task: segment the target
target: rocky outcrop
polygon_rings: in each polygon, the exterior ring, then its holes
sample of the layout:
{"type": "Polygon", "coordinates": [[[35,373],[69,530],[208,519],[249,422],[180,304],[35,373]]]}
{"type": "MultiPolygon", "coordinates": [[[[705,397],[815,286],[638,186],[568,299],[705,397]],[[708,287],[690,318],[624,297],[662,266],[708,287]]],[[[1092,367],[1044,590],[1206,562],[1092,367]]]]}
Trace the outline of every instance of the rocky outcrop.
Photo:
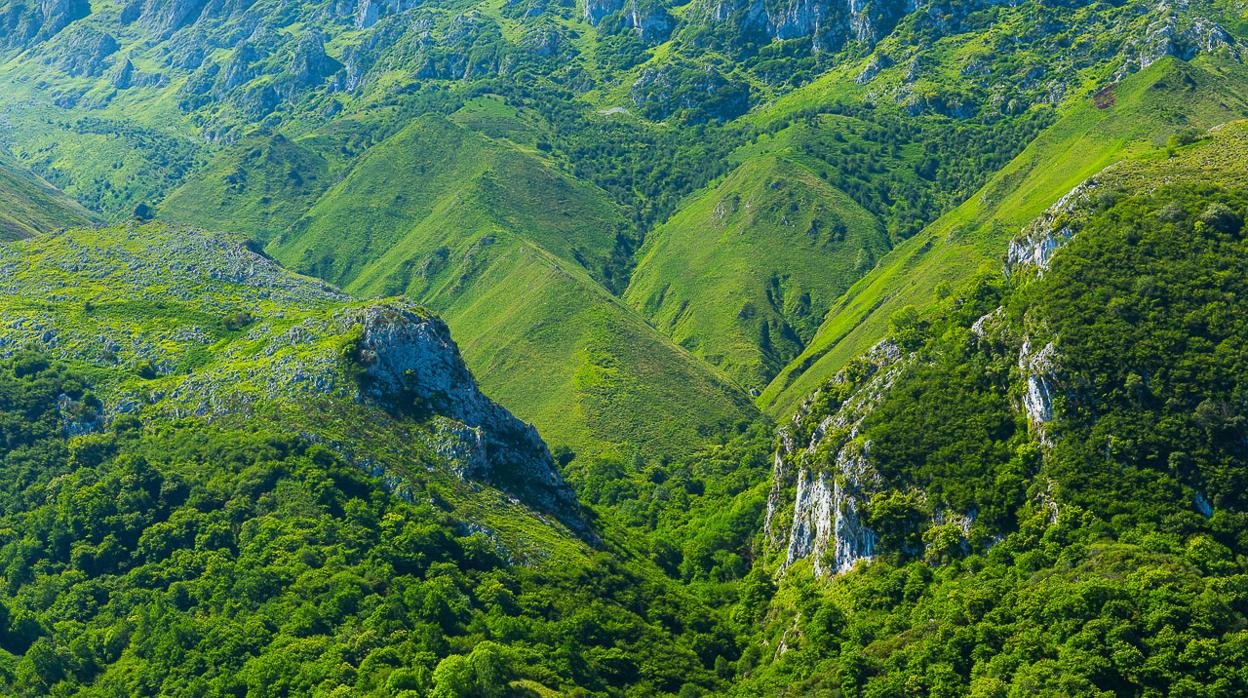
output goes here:
{"type": "Polygon", "coordinates": [[[1080,229],[1090,215],[1095,204],[1094,195],[1098,193],[1100,179],[1113,171],[1112,167],[1078,185],[1025,227],[1018,235],[1009,242],[1006,255],[1005,274],[1010,275],[1031,272],[1041,275],[1047,270],[1054,253],[1080,229]]]}
{"type": "Polygon", "coordinates": [[[416,3],[411,0],[359,0],[354,13],[354,21],[356,29],[363,29],[370,28],[386,17],[404,12],[414,7],[416,3]]]}
{"type": "Polygon", "coordinates": [[[1049,342],[1037,350],[1031,343],[1031,337],[1025,337],[1019,354],[1019,368],[1025,382],[1022,402],[1024,411],[1033,432],[1041,442],[1047,444],[1051,443],[1045,427],[1054,419],[1054,400],[1057,382],[1056,348],[1054,342],[1049,342]]]}
{"type": "Polygon", "coordinates": [[[41,48],[41,60],[44,64],[76,77],[99,77],[109,69],[107,59],[120,49],[118,43],[111,35],[94,28],[80,25],[76,25],[64,32],[53,41],[41,48]]]}
{"type": "Polygon", "coordinates": [[[660,42],[669,37],[676,22],[663,5],[653,0],[585,0],[581,10],[584,21],[598,27],[606,18],[619,14],[623,25],[633,30],[646,42],[660,42]]]}
{"type": "MultiPolygon", "coordinates": [[[[523,422],[480,392],[443,322],[417,306],[405,304],[376,304],[344,316],[343,325],[358,325],[362,331],[357,357],[365,369],[364,395],[394,409],[427,411],[458,423],[450,431],[458,440],[459,449],[454,453],[461,476],[487,481],[520,496],[525,502],[552,513],[576,512],[579,507],[574,493],[557,472],[550,453],[534,427],[523,422]]],[[[580,518],[564,522],[577,527],[580,518]]]]}
{"type": "Polygon", "coordinates": [[[324,38],[319,32],[306,32],[295,44],[288,67],[288,72],[294,87],[300,89],[317,86],[339,71],[343,65],[326,54],[324,46],[324,38]]]}
{"type": "Polygon", "coordinates": [[[122,11],[122,22],[137,22],[145,28],[153,32],[162,39],[167,38],[177,31],[193,23],[201,17],[208,0],[131,0],[122,11]]]}
{"type": "Polygon", "coordinates": [[[645,68],[629,90],[634,105],[650,118],[662,119],[688,109],[693,120],[728,120],[744,114],[750,107],[750,90],[748,84],[724,75],[710,65],[695,66],[681,63],[645,68]]]}
{"type": "Polygon", "coordinates": [[[376,474],[402,479],[416,466],[444,469],[473,487],[487,482],[545,517],[550,515],[591,543],[597,538],[581,517],[576,496],[562,478],[538,432],[484,395],[467,369],[446,325],[424,308],[407,301],[357,302],[325,283],[292,274],[236,238],[156,225],[132,225],[100,232],[73,231],[31,241],[36,256],[10,245],[0,249],[0,358],[35,345],[60,358],[87,363],[119,378],[92,391],[104,401],[99,413],[65,402],[62,411],[74,430],[94,429],[116,414],[143,406],[144,414],[177,418],[228,419],[236,417],[276,419],[323,444],[341,444],[342,455],[355,462],[361,445],[348,446],[354,435],[333,424],[346,424],[413,442],[391,448],[376,474]],[[140,297],[169,311],[144,326],[101,310],[140,297]],[[17,310],[31,294],[49,301],[36,310],[17,310]],[[90,303],[80,301],[82,288],[91,288],[90,303]]]}
{"type": "Polygon", "coordinates": [[[1187,0],[1179,0],[1177,7],[1168,0],[1162,0],[1157,7],[1152,20],[1144,31],[1128,40],[1123,50],[1123,63],[1114,77],[1116,81],[1148,67],[1160,59],[1170,56],[1185,60],[1191,60],[1199,54],[1236,49],[1234,38],[1216,22],[1205,17],[1191,16],[1185,12],[1188,8],[1187,0]]]}
{"type": "Polygon", "coordinates": [[[895,27],[902,17],[916,9],[916,0],[889,0],[881,2],[865,2],[861,0],[786,0],[774,3],[761,0],[716,0],[704,9],[703,14],[709,21],[733,24],[742,35],[762,35],[774,40],[810,39],[814,51],[838,50],[852,41],[872,46],[895,27]]]}
{"type": "Polygon", "coordinates": [[[27,49],[58,34],[72,23],[89,15],[91,10],[88,0],[28,0],[24,2],[19,0],[0,6],[0,51],[27,49]]]}
{"type": "Polygon", "coordinates": [[[866,445],[848,444],[838,452],[836,462],[829,472],[812,472],[804,469],[799,472],[794,508],[794,519],[783,568],[787,568],[800,559],[810,558],[816,575],[840,574],[849,571],[861,560],[868,560],[875,554],[877,535],[866,523],[866,510],[871,494],[879,490],[882,484],[868,458],[866,445]]]}
{"type": "MultiPolygon", "coordinates": [[[[859,440],[858,429],[866,415],[890,388],[903,364],[901,351],[891,342],[881,342],[865,357],[864,368],[870,375],[834,413],[823,417],[813,430],[808,443],[798,445],[793,435],[803,421],[812,419],[811,406],[819,400],[818,392],[808,401],[790,426],[781,430],[780,446],[774,458],[773,477],[764,524],[769,545],[785,549],[781,573],[800,560],[809,559],[817,576],[844,573],[861,561],[871,558],[876,553],[877,535],[866,523],[866,510],[871,496],[884,485],[869,459],[870,445],[859,440]],[[787,535],[780,534],[785,515],[791,516],[787,535]],[[831,453],[832,463],[825,462],[831,453]]],[[[843,385],[849,378],[845,371],[832,380],[843,385]]]]}

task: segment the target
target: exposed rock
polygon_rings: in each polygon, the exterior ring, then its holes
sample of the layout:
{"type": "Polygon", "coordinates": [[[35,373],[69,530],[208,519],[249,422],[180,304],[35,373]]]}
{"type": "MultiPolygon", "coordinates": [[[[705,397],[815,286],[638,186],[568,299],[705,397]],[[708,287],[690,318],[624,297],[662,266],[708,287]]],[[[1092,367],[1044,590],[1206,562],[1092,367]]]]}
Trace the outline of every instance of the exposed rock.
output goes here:
{"type": "MultiPolygon", "coordinates": [[[[858,427],[871,409],[891,386],[901,367],[901,351],[888,341],[879,343],[865,358],[871,377],[833,414],[826,417],[815,428],[809,443],[799,447],[793,439],[790,428],[781,431],[781,446],[775,457],[773,480],[764,524],[769,544],[787,548],[781,573],[801,559],[810,558],[816,575],[841,574],[876,553],[876,534],[865,524],[865,510],[871,495],[882,487],[882,482],[869,460],[869,446],[858,439],[858,427]],[[786,542],[779,535],[778,516],[784,506],[787,491],[796,482],[796,490],[792,503],[792,520],[786,542]],[[818,453],[835,453],[832,464],[818,463],[818,453]]],[[[794,428],[804,418],[817,393],[795,417],[794,428]]],[[[842,372],[833,380],[843,382],[848,379],[842,372]]]]}
{"type": "Polygon", "coordinates": [[[154,32],[161,38],[167,38],[178,30],[191,24],[198,20],[205,7],[207,0],[131,0],[123,10],[122,18],[125,22],[136,21],[144,27],[154,32]]]}
{"type": "Polygon", "coordinates": [[[1156,16],[1141,35],[1130,40],[1124,48],[1124,61],[1115,76],[1115,81],[1121,80],[1129,74],[1143,70],[1164,57],[1171,56],[1184,60],[1190,60],[1200,53],[1214,52],[1223,49],[1231,49],[1234,45],[1234,38],[1217,23],[1204,17],[1190,17],[1179,13],[1179,9],[1187,9],[1185,1],[1182,8],[1176,8],[1164,0],[1157,7],[1156,16]]]}
{"type": "Polygon", "coordinates": [[[867,447],[851,444],[842,448],[830,473],[812,473],[805,468],[799,472],[793,524],[783,569],[800,559],[810,557],[817,576],[843,573],[852,569],[859,561],[871,558],[875,551],[877,534],[865,524],[865,510],[871,494],[879,489],[881,483],[867,456],[867,447]]]}
{"type": "Polygon", "coordinates": [[[34,4],[28,4],[19,0],[0,7],[0,50],[23,50],[55,36],[72,23],[89,15],[91,10],[88,0],[39,0],[34,4]]]}
{"type": "Polygon", "coordinates": [[[748,111],[750,103],[750,90],[748,84],[726,77],[710,65],[698,66],[668,64],[661,66],[645,68],[630,89],[630,96],[634,104],[651,118],[666,118],[684,110],[692,110],[695,118],[725,120],[732,119],[748,111]]]}
{"type": "Polygon", "coordinates": [[[403,12],[415,6],[413,0],[359,0],[355,12],[355,28],[360,29],[371,28],[384,18],[391,15],[403,12]]]}
{"type": "Polygon", "coordinates": [[[123,90],[127,89],[131,86],[135,71],[133,64],[128,57],[123,57],[115,66],[108,76],[108,79],[114,88],[123,90]]]}
{"type": "Polygon", "coordinates": [[[1029,337],[1025,337],[1019,354],[1019,367],[1025,379],[1025,388],[1023,396],[1023,407],[1032,428],[1042,443],[1051,443],[1044,427],[1054,418],[1053,401],[1057,381],[1056,350],[1053,342],[1048,343],[1038,351],[1034,350],[1029,337]]]}
{"type": "Polygon", "coordinates": [[[91,27],[78,25],[64,32],[42,49],[42,63],[76,77],[99,77],[107,71],[106,59],[119,49],[118,43],[111,35],[91,27]]]}
{"type": "Polygon", "coordinates": [[[297,89],[311,87],[321,84],[327,78],[338,72],[342,66],[339,62],[327,55],[324,48],[324,37],[318,32],[306,32],[296,43],[287,69],[297,89]]]}
{"type": "Polygon", "coordinates": [[[1098,179],[1093,177],[1078,185],[1028,225],[1008,244],[1005,270],[1007,275],[1014,275],[1026,270],[1034,270],[1038,275],[1048,269],[1053,254],[1074,235],[1085,219],[1091,196],[1098,186],[1098,179]]]}

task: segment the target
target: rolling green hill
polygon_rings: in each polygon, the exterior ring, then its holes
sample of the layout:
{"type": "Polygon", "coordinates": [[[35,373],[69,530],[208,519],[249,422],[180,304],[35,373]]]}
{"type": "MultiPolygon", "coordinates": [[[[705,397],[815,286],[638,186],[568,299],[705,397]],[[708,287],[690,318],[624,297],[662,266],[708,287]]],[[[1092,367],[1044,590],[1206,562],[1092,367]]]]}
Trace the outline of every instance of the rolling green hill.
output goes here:
{"type": "Polygon", "coordinates": [[[291,140],[280,134],[258,134],[241,141],[215,155],[208,165],[166,198],[158,209],[163,219],[190,223],[212,229],[240,231],[264,243],[287,228],[306,212],[320,194],[332,184],[330,161],[317,150],[291,140]]]}
{"type": "Polygon", "coordinates": [[[11,240],[58,228],[88,223],[93,218],[91,214],[67,196],[5,156],[0,155],[0,240],[11,240]]]}
{"type": "Polygon", "coordinates": [[[889,247],[881,222],[802,165],[782,157],[763,155],[746,161],[714,187],[692,198],[676,215],[649,235],[623,298],[675,341],[748,387],[762,389],[776,372],[801,351],[834,300],[867,271],[889,247]]]}
{"type": "Polygon", "coordinates": [[[274,256],[365,296],[408,294],[438,311],[450,324],[485,391],[537,426],[549,441],[583,451],[639,448],[648,455],[672,455],[756,414],[742,390],[661,336],[602,286],[617,274],[616,248],[628,224],[604,192],[559,173],[534,153],[482,135],[440,117],[427,116],[367,151],[342,181],[327,191],[300,221],[268,246],[274,256]]]}
{"type": "Polygon", "coordinates": [[[957,288],[984,266],[995,268],[1004,256],[1008,240],[1025,224],[1086,178],[1118,159],[1153,152],[1170,136],[1185,129],[1206,129],[1248,113],[1248,77],[1241,63],[1206,58],[1191,63],[1166,59],[1104,91],[1113,100],[1097,100],[1091,94],[1075,103],[1012,162],[995,175],[978,194],[885,256],[880,265],[837,300],[810,345],[772,381],[759,400],[766,410],[778,414],[791,413],[805,396],[888,333],[890,316],[907,305],[927,306],[945,289],[957,288]]]}

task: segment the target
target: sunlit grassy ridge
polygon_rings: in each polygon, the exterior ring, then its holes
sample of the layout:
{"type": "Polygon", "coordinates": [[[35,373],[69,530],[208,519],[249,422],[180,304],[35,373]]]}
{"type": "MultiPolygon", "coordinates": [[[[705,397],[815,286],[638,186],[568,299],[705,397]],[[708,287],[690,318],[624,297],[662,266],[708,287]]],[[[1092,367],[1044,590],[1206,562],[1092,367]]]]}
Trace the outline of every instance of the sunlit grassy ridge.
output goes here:
{"type": "Polygon", "coordinates": [[[1089,97],[1071,105],[1069,110],[975,196],[885,257],[877,268],[851,288],[833,307],[812,343],[765,389],[759,403],[771,412],[790,413],[804,396],[887,333],[889,316],[906,305],[924,306],[934,301],[942,281],[954,286],[971,277],[983,264],[997,269],[1003,257],[1006,243],[1023,226],[1084,179],[1118,159],[1154,152],[1169,136],[1185,128],[1208,128],[1248,113],[1248,93],[1243,65],[1211,59],[1188,63],[1166,59],[1112,89],[1116,104],[1102,110],[1089,97]]]}
{"type": "Polygon", "coordinates": [[[91,214],[67,196],[0,153],[0,240],[12,239],[67,226],[88,223],[91,219],[91,214]]]}
{"type": "Polygon", "coordinates": [[[621,212],[600,189],[564,176],[536,155],[438,117],[422,117],[396,135],[376,145],[289,230],[271,242],[271,253],[301,269],[341,283],[350,291],[365,296],[408,294],[438,311],[451,326],[465,356],[487,392],[536,425],[551,442],[589,451],[638,448],[650,454],[675,454],[756,413],[741,389],[657,333],[602,286],[619,273],[616,249],[628,226],[621,212]]]}
{"type": "Polygon", "coordinates": [[[743,163],[714,188],[693,198],[672,218],[650,235],[623,298],[678,343],[748,386],[760,388],[809,341],[831,302],[871,267],[889,246],[881,224],[852,200],[794,160],[764,154],[743,163]]]}

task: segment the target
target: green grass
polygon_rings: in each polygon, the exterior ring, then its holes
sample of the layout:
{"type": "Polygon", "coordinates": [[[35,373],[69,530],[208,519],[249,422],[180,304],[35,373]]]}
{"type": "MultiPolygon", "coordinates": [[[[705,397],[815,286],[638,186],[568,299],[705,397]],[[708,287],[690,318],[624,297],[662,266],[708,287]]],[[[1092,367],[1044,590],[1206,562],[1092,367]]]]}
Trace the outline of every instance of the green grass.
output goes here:
{"type": "Polygon", "coordinates": [[[4,156],[0,154],[0,240],[16,239],[62,227],[85,224],[92,220],[92,215],[66,195],[4,156]]]}
{"type": "MultiPolygon", "coordinates": [[[[757,414],[740,388],[663,337],[603,288],[612,276],[617,233],[627,230],[627,220],[602,190],[560,174],[537,155],[477,133],[441,117],[426,116],[374,147],[289,230],[270,244],[270,253],[304,271],[332,280],[363,296],[409,295],[431,306],[448,321],[469,365],[488,394],[539,428],[545,438],[583,452],[638,448],[650,455],[671,455],[705,442],[725,427],[757,414]]],[[[477,115],[494,104],[481,102],[472,112],[477,115]]]]}
{"type": "Polygon", "coordinates": [[[1208,128],[1248,113],[1248,78],[1242,65],[1207,58],[1188,65],[1168,58],[1123,82],[1115,90],[1117,105],[1100,110],[1088,99],[1080,100],[1003,170],[997,173],[979,193],[886,256],[879,265],[837,301],[810,346],[772,381],[758,401],[771,414],[790,414],[800,401],[840,368],[887,334],[890,314],[907,305],[923,306],[934,301],[942,281],[955,287],[985,266],[994,270],[1001,265],[1007,241],[1028,222],[1078,184],[1115,161],[1155,150],[1170,134],[1187,127],[1208,128]]]}
{"type": "Polygon", "coordinates": [[[487,394],[537,426],[549,444],[570,446],[580,455],[637,450],[650,457],[679,456],[756,414],[742,390],[652,329],[644,320],[587,277],[583,271],[527,243],[506,244],[468,288],[445,306],[436,298],[433,304],[452,328],[465,357],[487,394]]]}
{"type": "Polygon", "coordinates": [[[218,153],[206,166],[163,201],[158,210],[162,218],[218,230],[233,230],[246,233],[263,243],[293,224],[332,183],[330,161],[314,149],[276,134],[249,137],[218,153]]]}
{"type": "Polygon", "coordinates": [[[880,222],[843,193],[791,158],[762,154],[748,159],[716,186],[693,197],[677,214],[648,237],[624,298],[675,341],[747,386],[760,389],[811,339],[829,305],[888,250],[887,237],[880,222]]]}

